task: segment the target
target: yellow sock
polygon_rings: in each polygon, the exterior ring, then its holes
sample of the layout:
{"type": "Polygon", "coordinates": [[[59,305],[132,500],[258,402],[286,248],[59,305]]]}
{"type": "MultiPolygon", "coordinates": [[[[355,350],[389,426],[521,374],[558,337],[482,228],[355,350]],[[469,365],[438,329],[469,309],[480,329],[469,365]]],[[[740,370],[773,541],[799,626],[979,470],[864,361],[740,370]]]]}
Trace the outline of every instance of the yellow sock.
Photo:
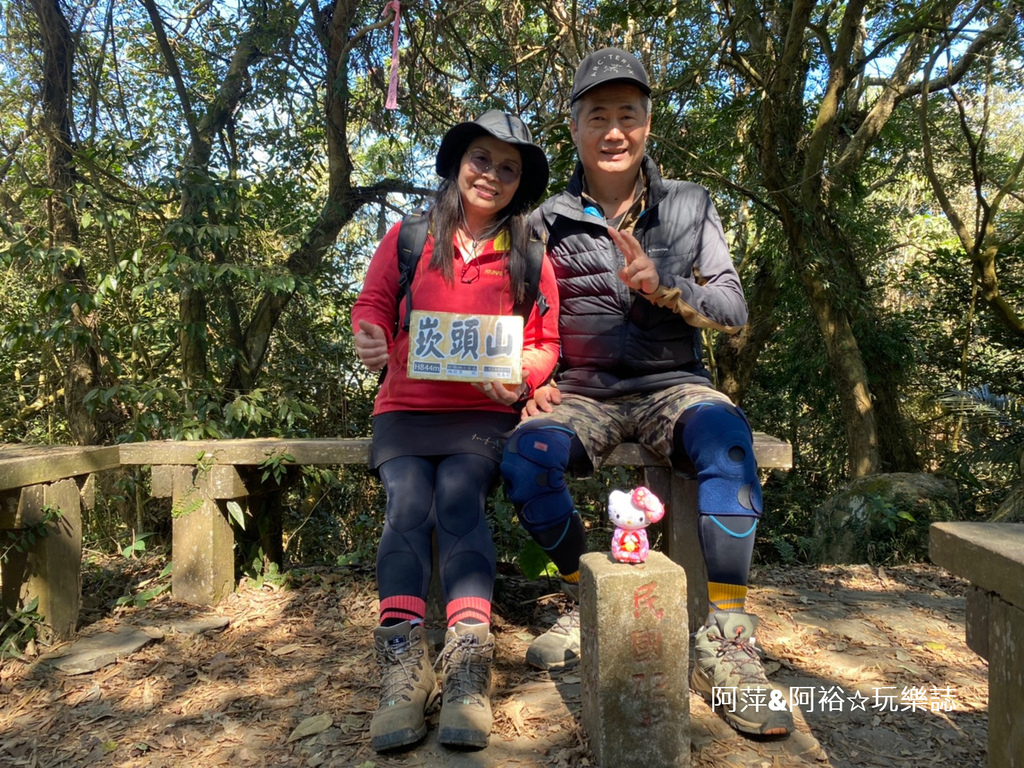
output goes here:
{"type": "Polygon", "coordinates": [[[746,586],[713,582],[708,581],[709,611],[743,611],[745,606],[745,600],[748,590],[746,586]]]}
{"type": "Polygon", "coordinates": [[[580,574],[579,569],[571,574],[560,576],[564,581],[575,584],[580,582],[580,574]]]}

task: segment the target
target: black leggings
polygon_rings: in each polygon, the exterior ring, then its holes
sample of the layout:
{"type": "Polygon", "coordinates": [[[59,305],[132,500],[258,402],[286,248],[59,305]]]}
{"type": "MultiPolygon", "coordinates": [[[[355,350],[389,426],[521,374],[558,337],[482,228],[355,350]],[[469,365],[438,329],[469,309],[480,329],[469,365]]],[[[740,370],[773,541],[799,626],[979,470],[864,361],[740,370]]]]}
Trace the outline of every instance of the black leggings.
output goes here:
{"type": "Polygon", "coordinates": [[[498,479],[499,462],[474,454],[456,454],[443,457],[404,456],[391,459],[380,465],[379,472],[387,494],[386,520],[377,555],[377,574],[380,597],[411,596],[426,600],[431,573],[431,533],[436,530],[438,549],[440,578],[446,603],[462,598],[491,600],[496,570],[496,553],[485,513],[486,497],[498,479]]]}

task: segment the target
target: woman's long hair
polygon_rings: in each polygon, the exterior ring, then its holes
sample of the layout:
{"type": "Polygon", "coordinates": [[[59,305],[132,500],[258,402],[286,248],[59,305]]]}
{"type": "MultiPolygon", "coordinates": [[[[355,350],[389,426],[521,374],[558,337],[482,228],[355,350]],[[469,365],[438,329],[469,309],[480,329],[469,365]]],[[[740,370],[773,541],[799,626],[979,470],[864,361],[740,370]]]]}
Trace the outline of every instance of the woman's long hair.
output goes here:
{"type": "MultiPolygon", "coordinates": [[[[433,253],[428,267],[440,271],[448,284],[454,284],[454,236],[463,219],[461,202],[457,179],[460,163],[456,163],[439,186],[429,212],[434,243],[433,253]]],[[[496,218],[507,218],[495,236],[504,229],[509,232],[511,244],[508,260],[510,278],[511,296],[516,303],[525,298],[526,256],[531,233],[528,221],[530,207],[518,191],[508,206],[498,213],[496,218]]]]}

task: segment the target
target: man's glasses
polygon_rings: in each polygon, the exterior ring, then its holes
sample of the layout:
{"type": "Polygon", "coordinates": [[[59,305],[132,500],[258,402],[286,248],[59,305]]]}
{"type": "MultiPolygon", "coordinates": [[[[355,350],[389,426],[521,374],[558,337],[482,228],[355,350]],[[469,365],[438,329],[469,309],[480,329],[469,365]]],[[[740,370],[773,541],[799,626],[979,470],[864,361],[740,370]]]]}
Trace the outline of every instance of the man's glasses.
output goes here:
{"type": "Polygon", "coordinates": [[[495,165],[488,153],[478,150],[473,150],[467,154],[468,164],[473,172],[482,175],[493,169],[496,177],[502,184],[512,184],[521,176],[521,170],[518,165],[510,162],[503,162],[495,165]]]}

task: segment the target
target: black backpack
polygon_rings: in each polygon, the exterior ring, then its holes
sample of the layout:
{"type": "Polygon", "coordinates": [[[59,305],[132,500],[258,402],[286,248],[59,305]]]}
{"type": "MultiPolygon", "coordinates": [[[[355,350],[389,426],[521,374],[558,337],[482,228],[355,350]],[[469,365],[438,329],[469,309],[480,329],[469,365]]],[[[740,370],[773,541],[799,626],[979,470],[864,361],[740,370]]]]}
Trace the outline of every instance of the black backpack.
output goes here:
{"type": "MultiPolygon", "coordinates": [[[[429,216],[424,210],[418,210],[403,217],[398,240],[399,286],[397,301],[400,307],[402,297],[406,297],[406,313],[400,324],[401,328],[408,331],[412,306],[411,285],[416,268],[424,247],[429,228],[429,216]]],[[[525,275],[525,294],[522,301],[514,302],[514,313],[522,317],[525,325],[535,304],[538,306],[541,316],[547,312],[548,304],[544,296],[539,291],[542,261],[545,245],[540,239],[531,237],[527,252],[527,265],[525,275]]]]}

